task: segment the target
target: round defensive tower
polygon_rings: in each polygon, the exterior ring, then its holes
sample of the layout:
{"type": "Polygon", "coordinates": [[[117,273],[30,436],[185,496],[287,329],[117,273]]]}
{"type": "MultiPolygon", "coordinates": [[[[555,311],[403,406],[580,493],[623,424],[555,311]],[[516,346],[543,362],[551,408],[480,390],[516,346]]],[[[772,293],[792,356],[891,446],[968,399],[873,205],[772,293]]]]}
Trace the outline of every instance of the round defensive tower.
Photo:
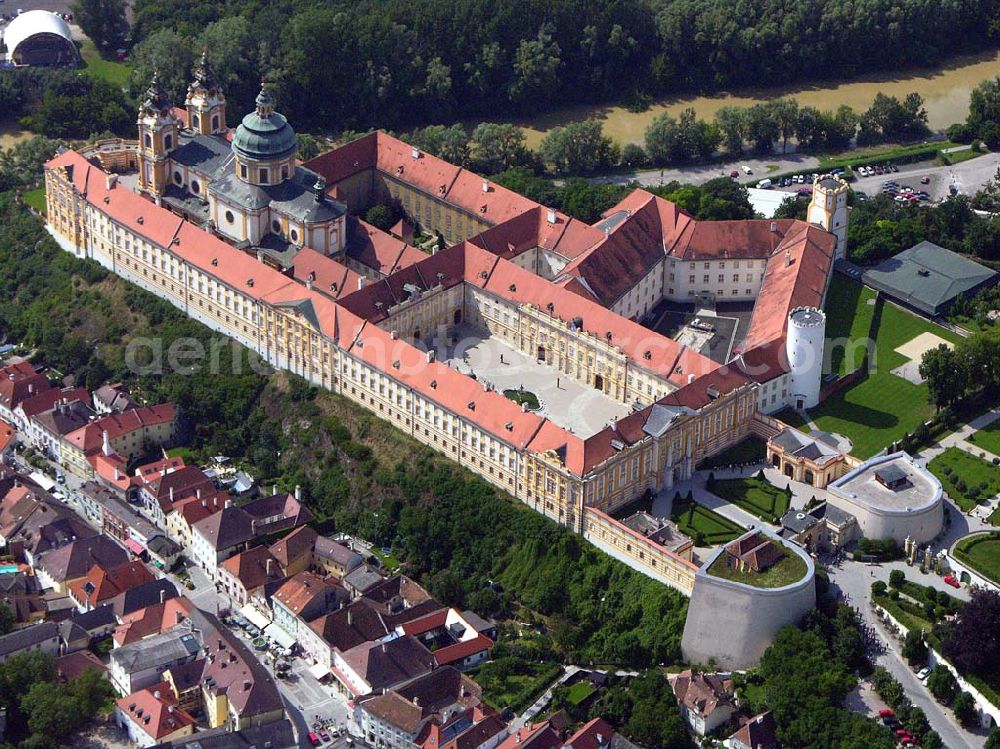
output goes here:
{"type": "Polygon", "coordinates": [[[791,374],[789,388],[792,405],[796,408],[814,408],[819,402],[821,384],[825,337],[825,315],[823,311],[812,307],[800,307],[792,310],[789,314],[786,341],[786,354],[791,374]]]}

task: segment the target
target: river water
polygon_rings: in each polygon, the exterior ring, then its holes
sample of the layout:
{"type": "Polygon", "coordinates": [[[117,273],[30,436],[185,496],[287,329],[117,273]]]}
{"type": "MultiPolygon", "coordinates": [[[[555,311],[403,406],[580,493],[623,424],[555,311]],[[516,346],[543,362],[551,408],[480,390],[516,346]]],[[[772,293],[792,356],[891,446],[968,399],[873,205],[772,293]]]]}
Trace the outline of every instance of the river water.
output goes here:
{"type": "Polygon", "coordinates": [[[530,146],[535,147],[548,129],[576,120],[598,118],[604,123],[604,132],[618,143],[643,142],[645,130],[653,119],[663,111],[675,115],[689,107],[694,108],[699,118],[712,119],[719,108],[726,105],[746,106],[784,96],[795,98],[802,105],[810,105],[822,109],[834,109],[845,103],[860,112],[867,109],[878,92],[902,98],[914,89],[924,97],[930,125],[933,130],[942,130],[954,122],[964,120],[967,114],[972,89],[983,80],[1000,75],[1000,52],[979,55],[955,58],[940,68],[876,74],[840,84],[821,83],[816,85],[798,84],[789,87],[751,90],[681,99],[666,99],[658,102],[645,111],[636,113],[619,106],[578,106],[555,111],[539,117],[517,122],[525,128],[530,146]]]}

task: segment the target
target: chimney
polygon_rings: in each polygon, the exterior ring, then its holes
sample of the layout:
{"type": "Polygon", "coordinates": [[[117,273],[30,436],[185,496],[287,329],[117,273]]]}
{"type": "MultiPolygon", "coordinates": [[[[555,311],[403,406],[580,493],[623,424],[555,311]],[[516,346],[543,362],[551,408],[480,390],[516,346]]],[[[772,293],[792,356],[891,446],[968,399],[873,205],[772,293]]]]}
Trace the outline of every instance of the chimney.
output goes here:
{"type": "Polygon", "coordinates": [[[199,487],[196,491],[196,497],[199,499],[201,499],[201,490],[199,487]]]}
{"type": "Polygon", "coordinates": [[[103,433],[103,437],[102,452],[106,457],[112,455],[113,451],[110,443],[110,439],[108,431],[104,429],[103,433]]]}
{"type": "Polygon", "coordinates": [[[114,479],[116,482],[120,480],[120,473],[118,467],[115,467],[114,472],[114,479]]]}
{"type": "Polygon", "coordinates": [[[155,690],[154,693],[154,698],[158,700],[161,699],[161,693],[159,690],[155,690]]]}
{"type": "Polygon", "coordinates": [[[183,613],[180,609],[175,612],[175,624],[180,624],[184,617],[183,613]]]}
{"type": "Polygon", "coordinates": [[[784,263],[786,267],[791,265],[792,260],[791,255],[790,248],[786,248],[785,254],[784,263]]]}
{"type": "Polygon", "coordinates": [[[556,212],[552,209],[547,209],[546,216],[548,224],[556,224],[556,212]]]}
{"type": "Polygon", "coordinates": [[[387,644],[383,642],[381,645],[381,650],[383,654],[387,653],[387,644]]]}
{"type": "Polygon", "coordinates": [[[692,373],[688,375],[688,381],[687,379],[688,384],[691,384],[695,379],[695,375],[692,373]]]}
{"type": "Polygon", "coordinates": [[[243,684],[244,690],[244,691],[248,691],[250,690],[252,686],[252,682],[249,680],[244,680],[243,684]]]}
{"type": "Polygon", "coordinates": [[[433,363],[435,360],[435,350],[431,349],[426,352],[426,357],[427,363],[433,363]]]}
{"type": "Polygon", "coordinates": [[[28,393],[29,395],[33,394],[34,388],[33,383],[29,383],[28,388],[28,393]]]}
{"type": "Polygon", "coordinates": [[[228,509],[232,506],[232,502],[231,498],[227,498],[225,501],[224,508],[228,509]]]}
{"type": "Polygon", "coordinates": [[[391,330],[390,335],[392,340],[397,340],[399,336],[397,330],[391,330]]]}
{"type": "Polygon", "coordinates": [[[256,255],[258,263],[259,262],[263,263],[264,259],[264,255],[262,250],[257,250],[256,255]]]}
{"type": "Polygon", "coordinates": [[[273,568],[273,559],[269,557],[266,560],[266,573],[267,577],[271,577],[273,568]]]}
{"type": "Polygon", "coordinates": [[[172,504],[174,500],[174,488],[170,486],[169,491],[169,500],[172,504]]]}
{"type": "Polygon", "coordinates": [[[348,608],[347,615],[347,623],[350,628],[352,625],[352,611],[348,608]]]}
{"type": "Polygon", "coordinates": [[[206,499],[202,499],[201,502],[201,504],[203,508],[207,508],[207,501],[206,499]]]}
{"type": "Polygon", "coordinates": [[[482,185],[482,189],[483,193],[488,193],[490,188],[489,186],[489,182],[487,180],[483,180],[482,185]]]}
{"type": "Polygon", "coordinates": [[[522,413],[526,413],[528,410],[528,405],[526,401],[522,401],[521,406],[522,413]]]}
{"type": "Polygon", "coordinates": [[[296,485],[294,491],[294,496],[297,502],[301,502],[302,498],[301,486],[296,485]]]}
{"type": "Polygon", "coordinates": [[[168,705],[167,708],[168,713],[171,713],[171,715],[174,711],[174,706],[172,705],[168,705]]]}
{"type": "Polygon", "coordinates": [[[359,290],[363,289],[366,285],[366,279],[363,275],[358,278],[357,284],[358,290],[359,290]]]}
{"type": "Polygon", "coordinates": [[[166,590],[161,589],[159,597],[161,605],[162,604],[164,604],[166,600],[166,590]]]}
{"type": "Polygon", "coordinates": [[[110,191],[110,190],[114,189],[117,183],[117,175],[113,174],[106,174],[106,189],[110,191]]]}
{"type": "Polygon", "coordinates": [[[412,147],[411,148],[411,152],[412,158],[416,159],[420,158],[421,153],[419,148],[415,146],[414,146],[412,147]]]}
{"type": "Polygon", "coordinates": [[[420,705],[420,700],[419,696],[414,696],[412,702],[415,707],[419,707],[420,705]]]}

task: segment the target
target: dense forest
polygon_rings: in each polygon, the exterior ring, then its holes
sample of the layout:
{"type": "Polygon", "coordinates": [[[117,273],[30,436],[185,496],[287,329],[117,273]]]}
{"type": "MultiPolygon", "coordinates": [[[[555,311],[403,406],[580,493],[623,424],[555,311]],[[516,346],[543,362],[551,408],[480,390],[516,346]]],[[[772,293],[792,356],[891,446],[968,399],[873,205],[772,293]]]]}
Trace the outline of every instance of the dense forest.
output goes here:
{"type": "MultiPolygon", "coordinates": [[[[314,0],[135,0],[131,42],[136,45],[137,85],[144,85],[150,59],[173,59],[181,70],[202,47],[216,56],[236,112],[249,109],[262,72],[274,80],[283,112],[304,129],[325,130],[412,125],[494,117],[497,111],[535,115],[559,105],[623,100],[639,108],[654,97],[805,80],[840,79],[876,71],[935,64],[959,52],[984,49],[996,40],[998,1],[992,0],[758,0],[754,2],[723,0],[377,0],[319,2],[314,0]]],[[[118,0],[80,0],[80,6],[97,5],[101,17],[122,3],[118,0]]],[[[95,33],[120,34],[121,25],[101,23],[95,33]]],[[[168,80],[177,96],[183,93],[181,76],[168,80]]],[[[112,48],[117,41],[97,39],[99,45],[112,48]]]]}
{"type": "Polygon", "coordinates": [[[0,193],[0,328],[8,340],[36,348],[35,358],[63,373],[74,373],[90,387],[109,379],[122,379],[149,402],[175,401],[189,426],[187,437],[197,457],[227,453],[244,463],[265,485],[302,486],[312,510],[329,526],[361,533],[380,545],[392,546],[409,571],[445,603],[472,607],[484,615],[541,617],[545,623],[544,648],[560,658],[627,664],[672,663],[677,660],[687,602],[682,595],[634,571],[549,520],[500,494],[497,490],[344,399],[283,373],[261,374],[249,365],[254,355],[233,344],[219,358],[221,370],[169,371],[138,376],[125,365],[130,341],[158,341],[165,352],[177,338],[194,339],[209,349],[212,333],[156,297],[58,249],[34,218],[7,193],[0,193]]]}

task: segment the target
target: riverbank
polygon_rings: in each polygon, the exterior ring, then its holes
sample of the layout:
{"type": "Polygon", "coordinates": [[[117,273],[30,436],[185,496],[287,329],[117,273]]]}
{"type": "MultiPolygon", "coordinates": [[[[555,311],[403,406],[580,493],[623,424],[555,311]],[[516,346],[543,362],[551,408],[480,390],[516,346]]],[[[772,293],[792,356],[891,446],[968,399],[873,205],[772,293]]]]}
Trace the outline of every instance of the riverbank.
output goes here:
{"type": "Polygon", "coordinates": [[[693,108],[699,118],[711,120],[722,106],[749,106],[783,97],[795,98],[801,106],[811,106],[830,111],[845,103],[860,112],[868,109],[878,92],[903,98],[908,92],[917,91],[924,98],[931,130],[941,130],[967,117],[972,89],[984,80],[1000,75],[1000,51],[968,56],[961,56],[938,68],[898,71],[894,74],[880,73],[845,82],[820,82],[690,97],[661,99],[642,112],[633,112],[618,104],[568,107],[528,119],[509,119],[525,129],[529,147],[536,148],[548,130],[578,120],[595,119],[602,122],[605,134],[621,145],[629,143],[643,143],[646,129],[654,118],[664,112],[676,116],[686,108],[693,108]]]}

